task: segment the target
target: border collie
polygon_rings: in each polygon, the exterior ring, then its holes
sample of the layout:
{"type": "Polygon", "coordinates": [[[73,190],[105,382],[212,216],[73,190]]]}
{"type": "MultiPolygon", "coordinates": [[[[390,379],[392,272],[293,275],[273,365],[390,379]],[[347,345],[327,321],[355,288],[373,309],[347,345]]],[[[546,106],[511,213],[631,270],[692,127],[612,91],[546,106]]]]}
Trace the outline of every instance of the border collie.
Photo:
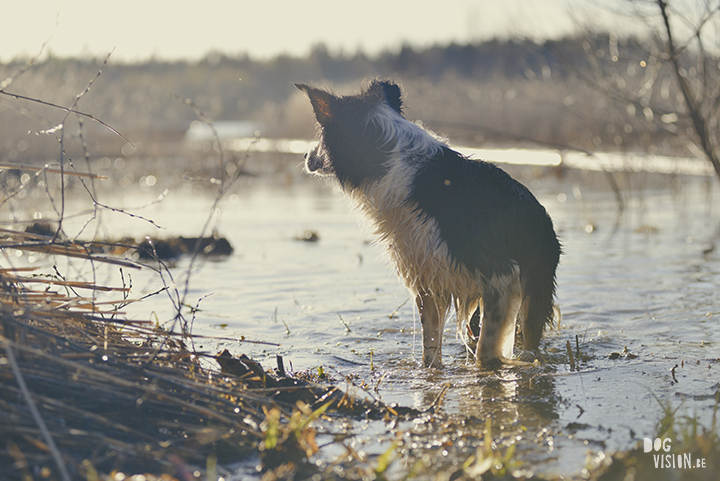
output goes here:
{"type": "Polygon", "coordinates": [[[369,218],[379,238],[385,245],[404,283],[414,296],[421,319],[423,339],[423,365],[441,367],[443,326],[453,305],[460,325],[465,324],[478,340],[475,351],[476,364],[496,363],[512,357],[518,320],[523,348],[537,350],[545,326],[552,322],[556,270],[561,250],[550,216],[528,189],[493,164],[464,157],[428,131],[403,117],[400,87],[393,82],[374,80],[357,95],[339,96],[310,86],[295,84],[309,96],[319,128],[319,144],[304,155],[308,172],[336,176],[343,190],[369,218]]]}

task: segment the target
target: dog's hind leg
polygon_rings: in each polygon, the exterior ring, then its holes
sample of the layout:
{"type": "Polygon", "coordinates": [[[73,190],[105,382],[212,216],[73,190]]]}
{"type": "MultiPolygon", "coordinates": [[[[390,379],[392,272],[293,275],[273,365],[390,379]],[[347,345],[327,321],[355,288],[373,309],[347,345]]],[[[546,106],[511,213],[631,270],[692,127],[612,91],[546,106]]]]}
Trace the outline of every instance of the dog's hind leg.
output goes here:
{"type": "Polygon", "coordinates": [[[516,321],[522,302],[522,296],[518,274],[516,270],[512,275],[492,277],[485,287],[482,299],[482,319],[476,353],[477,364],[486,364],[492,360],[512,357],[514,345],[516,321]]]}
{"type": "Polygon", "coordinates": [[[426,367],[433,367],[438,368],[442,366],[442,333],[444,324],[448,309],[448,302],[437,297],[426,294],[421,294],[416,297],[416,302],[420,315],[422,327],[423,343],[423,365],[426,367]]]}
{"type": "MultiPolygon", "coordinates": [[[[527,350],[534,350],[538,349],[545,325],[548,321],[548,314],[542,315],[536,315],[537,308],[534,311],[532,316],[529,312],[533,299],[528,297],[523,303],[522,312],[526,314],[521,317],[521,324],[523,339],[523,348],[527,350]]],[[[550,299],[550,309],[543,309],[544,311],[548,310],[552,313],[552,299],[550,299]]]]}
{"type": "Polygon", "coordinates": [[[523,339],[523,347],[527,350],[537,350],[546,325],[551,325],[554,315],[553,300],[554,282],[551,276],[539,279],[533,278],[525,282],[524,291],[524,299],[520,317],[523,339]]]}

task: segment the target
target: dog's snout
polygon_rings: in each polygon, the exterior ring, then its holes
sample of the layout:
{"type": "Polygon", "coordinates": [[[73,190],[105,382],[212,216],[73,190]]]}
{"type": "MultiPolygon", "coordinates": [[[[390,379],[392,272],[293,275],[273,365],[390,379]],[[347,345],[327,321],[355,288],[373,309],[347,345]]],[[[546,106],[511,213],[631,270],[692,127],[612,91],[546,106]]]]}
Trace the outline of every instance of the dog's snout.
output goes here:
{"type": "Polygon", "coordinates": [[[319,170],[323,167],[324,163],[323,158],[319,154],[317,146],[312,149],[308,151],[304,154],[304,157],[307,169],[310,172],[315,172],[319,170]]]}
{"type": "Polygon", "coordinates": [[[322,162],[311,152],[307,152],[304,157],[308,171],[313,172],[317,171],[322,166],[322,162]]]}

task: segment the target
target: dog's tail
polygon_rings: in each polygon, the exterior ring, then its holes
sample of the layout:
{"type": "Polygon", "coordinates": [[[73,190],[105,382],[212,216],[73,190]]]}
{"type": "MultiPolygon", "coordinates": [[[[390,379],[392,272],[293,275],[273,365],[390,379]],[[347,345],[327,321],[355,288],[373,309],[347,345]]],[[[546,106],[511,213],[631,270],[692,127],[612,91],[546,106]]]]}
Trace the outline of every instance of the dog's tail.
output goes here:
{"type": "Polygon", "coordinates": [[[533,350],[538,348],[545,326],[552,324],[554,313],[553,305],[556,286],[555,277],[561,251],[561,247],[554,230],[550,218],[546,215],[542,227],[538,232],[539,236],[535,253],[527,259],[525,265],[520,265],[520,272],[524,296],[522,308],[522,322],[523,345],[525,349],[533,350]]]}

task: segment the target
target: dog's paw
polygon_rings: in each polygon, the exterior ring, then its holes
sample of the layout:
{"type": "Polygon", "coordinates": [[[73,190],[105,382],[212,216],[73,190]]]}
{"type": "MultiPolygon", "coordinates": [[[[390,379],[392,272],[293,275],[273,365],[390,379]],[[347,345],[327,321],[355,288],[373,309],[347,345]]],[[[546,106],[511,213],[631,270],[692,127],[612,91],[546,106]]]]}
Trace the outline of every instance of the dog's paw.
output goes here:
{"type": "Polygon", "coordinates": [[[501,357],[489,358],[481,358],[477,360],[476,365],[477,366],[485,370],[497,370],[506,367],[536,367],[540,365],[539,361],[536,358],[530,361],[514,358],[508,358],[500,356],[501,357]]]}

